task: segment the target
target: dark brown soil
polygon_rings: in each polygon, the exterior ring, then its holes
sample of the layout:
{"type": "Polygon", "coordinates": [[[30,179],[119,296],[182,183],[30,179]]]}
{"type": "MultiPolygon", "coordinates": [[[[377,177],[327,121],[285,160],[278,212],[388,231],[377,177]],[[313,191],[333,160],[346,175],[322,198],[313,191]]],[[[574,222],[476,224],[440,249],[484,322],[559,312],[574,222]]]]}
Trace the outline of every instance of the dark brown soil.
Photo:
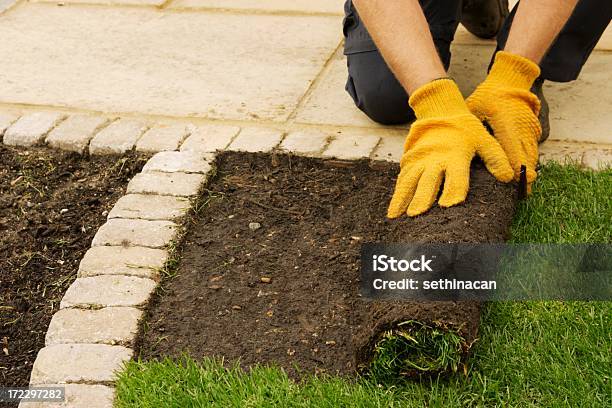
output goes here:
{"type": "Polygon", "coordinates": [[[140,356],[147,358],[165,356],[178,357],[184,351],[197,359],[207,356],[221,356],[230,361],[239,359],[245,367],[258,363],[272,363],[282,366],[291,376],[299,372],[341,374],[355,373],[357,348],[380,327],[400,315],[426,321],[438,321],[461,329],[468,340],[476,338],[480,305],[468,302],[391,303],[367,302],[359,297],[359,244],[367,242],[500,242],[506,238],[515,203],[515,186],[498,184],[479,164],[475,164],[470,195],[466,204],[444,210],[437,208],[418,218],[389,221],[385,215],[398,170],[397,165],[379,164],[372,170],[366,161],[344,168],[320,160],[280,156],[227,153],[218,159],[218,173],[203,198],[204,206],[196,215],[186,237],[176,276],[165,281],[164,288],[149,306],[146,328],[139,341],[140,356]],[[251,230],[249,223],[260,223],[260,228],[251,230]]]}
{"type": "Polygon", "coordinates": [[[144,165],[144,159],[136,156],[87,158],[76,154],[36,148],[26,150],[10,148],[0,145],[0,252],[0,340],[2,344],[0,356],[0,386],[27,386],[33,362],[40,348],[44,347],[44,336],[51,318],[67,288],[75,278],[80,260],[90,245],[95,232],[105,221],[105,211],[110,210],[118,198],[125,193],[125,185],[144,165]]]}

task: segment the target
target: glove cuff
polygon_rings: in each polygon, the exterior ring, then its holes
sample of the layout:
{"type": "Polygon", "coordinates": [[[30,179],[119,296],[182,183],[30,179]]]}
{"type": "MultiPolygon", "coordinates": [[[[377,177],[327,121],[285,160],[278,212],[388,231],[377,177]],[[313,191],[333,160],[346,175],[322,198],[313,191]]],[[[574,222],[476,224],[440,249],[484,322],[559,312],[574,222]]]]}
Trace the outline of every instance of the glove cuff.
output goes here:
{"type": "Polygon", "coordinates": [[[494,62],[488,75],[486,82],[499,84],[527,90],[530,90],[535,80],[540,74],[540,69],[538,65],[532,61],[524,57],[503,51],[498,51],[495,56],[494,62]]]}
{"type": "Polygon", "coordinates": [[[427,83],[416,90],[409,98],[409,105],[414,111],[417,119],[421,119],[462,114],[469,113],[466,103],[458,87],[454,81],[448,78],[443,78],[427,83]]]}

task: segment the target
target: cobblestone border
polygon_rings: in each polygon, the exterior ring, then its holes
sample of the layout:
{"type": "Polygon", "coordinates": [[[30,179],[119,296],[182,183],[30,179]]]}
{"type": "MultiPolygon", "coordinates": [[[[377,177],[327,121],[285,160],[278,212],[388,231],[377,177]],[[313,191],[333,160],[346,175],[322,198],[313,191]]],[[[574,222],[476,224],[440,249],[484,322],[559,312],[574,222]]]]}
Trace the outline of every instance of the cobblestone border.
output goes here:
{"type": "MultiPolygon", "coordinates": [[[[149,120],[96,115],[90,114],[43,111],[32,111],[21,114],[15,111],[0,112],[0,137],[5,145],[20,146],[30,146],[46,144],[51,147],[83,154],[122,154],[132,150],[147,153],[169,152],[173,151],[207,153],[227,149],[241,151],[268,151],[275,148],[301,155],[348,160],[367,158],[386,161],[399,162],[405,137],[405,130],[392,129],[334,128],[293,123],[287,128],[239,126],[232,124],[218,124],[196,125],[187,121],[178,121],[171,123],[153,123],[149,120]]],[[[601,165],[612,165],[612,144],[598,144],[553,140],[547,140],[540,148],[540,161],[575,162],[586,168],[599,169],[601,165]]],[[[165,181],[171,184],[172,176],[165,181]]]]}
{"type": "MultiPolygon", "coordinates": [[[[145,121],[77,114],[71,115],[55,112],[34,112],[21,115],[13,113],[0,113],[0,134],[7,145],[28,146],[45,143],[53,147],[89,154],[123,153],[133,149],[154,154],[139,173],[128,183],[126,195],[120,198],[108,215],[107,221],[97,232],[92,241],[92,245],[81,261],[76,279],[66,292],[48,328],[44,348],[40,350],[34,363],[30,380],[31,385],[62,385],[66,387],[66,400],[65,404],[23,403],[19,407],[68,407],[75,408],[112,407],[114,396],[113,384],[116,372],[133,356],[133,345],[143,310],[159,281],[159,275],[169,256],[169,248],[177,236],[183,218],[191,206],[191,202],[212,172],[216,152],[224,150],[255,152],[282,151],[298,155],[343,160],[369,159],[398,162],[403,148],[404,134],[373,135],[365,130],[333,132],[315,129],[299,129],[287,132],[271,128],[224,125],[195,126],[191,124],[150,124],[145,121]]],[[[600,162],[611,163],[612,148],[549,141],[541,148],[544,160],[576,160],[586,166],[594,167],[600,162]]]]}

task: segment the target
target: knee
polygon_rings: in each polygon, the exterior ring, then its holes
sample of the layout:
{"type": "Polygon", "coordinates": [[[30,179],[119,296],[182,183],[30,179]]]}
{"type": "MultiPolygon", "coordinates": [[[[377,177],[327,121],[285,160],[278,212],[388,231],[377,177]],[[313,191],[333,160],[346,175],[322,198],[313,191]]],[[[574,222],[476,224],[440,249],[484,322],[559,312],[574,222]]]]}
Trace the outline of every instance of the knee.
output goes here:
{"type": "Polygon", "coordinates": [[[408,104],[408,99],[405,93],[395,92],[397,93],[382,92],[378,89],[366,89],[361,96],[361,100],[358,106],[371,120],[383,125],[397,125],[407,123],[414,119],[414,114],[408,104]]]}
{"type": "Polygon", "coordinates": [[[407,123],[414,119],[414,114],[408,104],[408,97],[402,87],[398,84],[391,84],[367,82],[357,85],[357,87],[350,77],[347,86],[347,91],[353,96],[356,106],[368,116],[372,120],[383,125],[395,125],[407,123]]]}

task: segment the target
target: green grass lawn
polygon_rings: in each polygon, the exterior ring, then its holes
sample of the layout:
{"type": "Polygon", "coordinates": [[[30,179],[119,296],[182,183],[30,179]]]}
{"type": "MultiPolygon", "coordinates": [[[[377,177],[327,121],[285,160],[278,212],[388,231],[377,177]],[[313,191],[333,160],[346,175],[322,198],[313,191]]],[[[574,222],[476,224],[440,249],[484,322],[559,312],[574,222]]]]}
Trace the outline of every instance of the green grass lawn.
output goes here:
{"type": "MultiPolygon", "coordinates": [[[[130,362],[118,379],[116,406],[121,407],[344,407],[458,407],[469,406],[612,407],[612,302],[557,302],[500,302],[488,304],[483,310],[480,340],[474,347],[468,371],[450,377],[392,386],[382,386],[364,379],[351,382],[337,378],[312,378],[300,384],[293,383],[279,369],[259,367],[246,374],[235,368],[226,370],[216,361],[195,362],[186,357],[183,361],[130,362]]],[[[585,242],[610,243],[612,231],[612,170],[595,173],[568,166],[549,164],[542,169],[532,197],[521,204],[512,227],[513,242],[538,242],[542,243],[585,242]]]]}

